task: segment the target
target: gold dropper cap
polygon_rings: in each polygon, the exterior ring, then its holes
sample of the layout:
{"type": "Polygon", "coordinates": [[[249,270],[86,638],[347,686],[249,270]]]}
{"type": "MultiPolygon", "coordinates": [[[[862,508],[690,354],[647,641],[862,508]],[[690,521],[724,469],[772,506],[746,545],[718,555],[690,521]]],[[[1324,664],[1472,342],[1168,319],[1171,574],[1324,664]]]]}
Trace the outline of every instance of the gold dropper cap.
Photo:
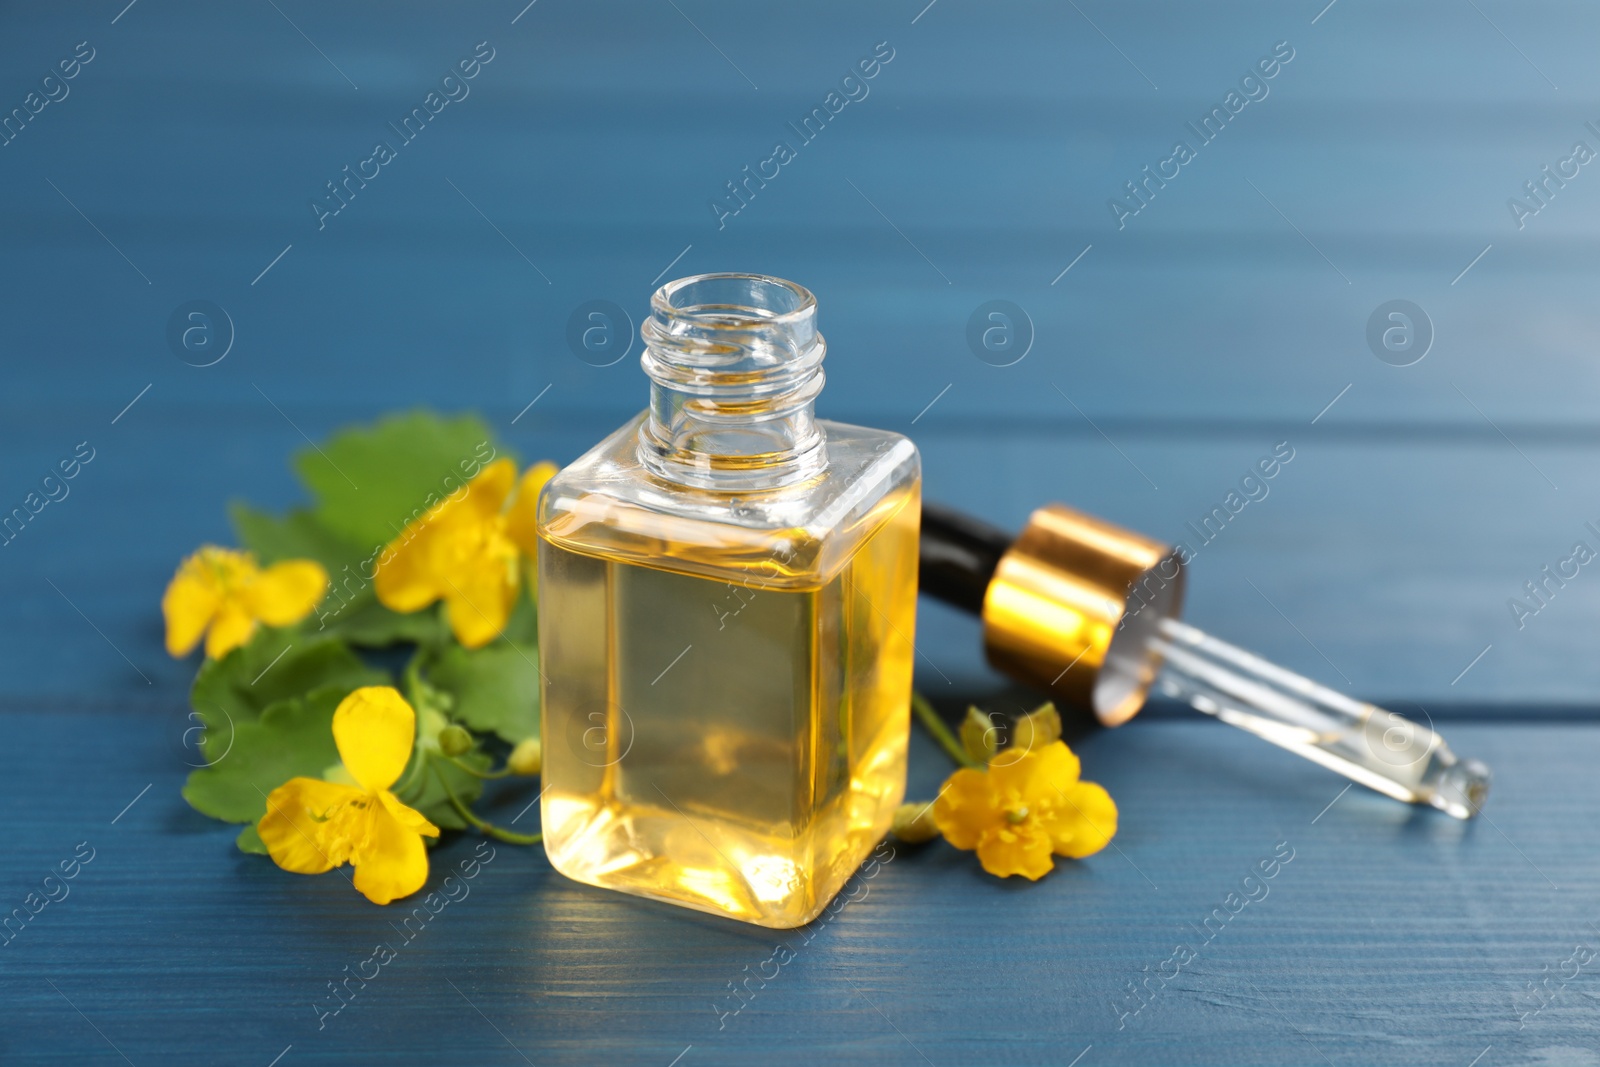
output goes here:
{"type": "Polygon", "coordinates": [[[982,602],[986,655],[997,670],[1045,689],[1072,706],[1091,709],[1102,724],[1117,727],[1138,712],[1163,662],[1156,638],[1161,620],[1181,613],[1186,572],[1173,547],[1061,504],[1049,504],[1033,512],[1023,531],[1001,558],[982,602]]]}

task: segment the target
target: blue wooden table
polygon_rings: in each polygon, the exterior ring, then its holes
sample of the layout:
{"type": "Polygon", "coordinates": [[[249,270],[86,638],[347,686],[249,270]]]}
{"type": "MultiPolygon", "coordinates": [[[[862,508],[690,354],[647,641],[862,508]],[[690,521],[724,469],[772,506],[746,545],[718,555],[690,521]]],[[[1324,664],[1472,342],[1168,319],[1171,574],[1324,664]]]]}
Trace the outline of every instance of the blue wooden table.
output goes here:
{"type": "MultiPolygon", "coordinates": [[[[96,2],[0,9],[0,512],[20,506],[63,458],[93,456],[0,550],[0,910],[19,908],[63,862],[77,875],[0,950],[0,1062],[23,1064],[945,1064],[1281,1063],[1599,1063],[1596,807],[1599,578],[1564,563],[1600,526],[1599,180],[1577,143],[1600,152],[1599,12],[1575,2],[973,4],[963,0],[773,7],[713,2],[318,5],[294,0],[96,2]],[[203,541],[229,542],[226,503],[294,504],[288,453],[346,423],[414,405],[481,412],[522,456],[570,460],[644,403],[637,360],[569,347],[568,320],[587,301],[615,303],[635,330],[660,280],[730,268],[788,276],[816,291],[830,347],[823,415],[910,432],[923,450],[928,495],[1016,527],[1036,504],[1059,498],[1155,535],[1179,540],[1282,441],[1295,458],[1195,556],[1188,618],[1222,637],[1434,725],[1497,772],[1485,817],[1469,825],[1397,805],[1208,721],[1163,708],[1075,745],[1123,812],[1115,847],[1033,885],[996,882],[949,846],[899,847],[832,917],[788,936],[577,886],[553,873],[541,853],[457,835],[435,853],[433,878],[471,868],[470,890],[408,939],[339,877],[296,878],[232,849],[232,833],[183,803],[185,693],[195,665],[163,654],[158,599],[178,559],[203,541]],[[391,963],[335,1013],[328,991],[382,942],[400,945],[391,963]],[[997,299],[1015,306],[1012,348],[970,343],[974,313],[997,299]],[[217,333],[189,347],[170,327],[194,301],[209,301],[217,333]],[[1265,862],[1275,875],[1238,911],[1214,912],[1265,862]]],[[[1024,700],[983,666],[973,621],[925,602],[918,683],[945,711],[1024,700]]],[[[949,765],[918,736],[910,791],[930,796],[949,765]]],[[[508,821],[531,797],[512,788],[494,802],[508,821]]]]}

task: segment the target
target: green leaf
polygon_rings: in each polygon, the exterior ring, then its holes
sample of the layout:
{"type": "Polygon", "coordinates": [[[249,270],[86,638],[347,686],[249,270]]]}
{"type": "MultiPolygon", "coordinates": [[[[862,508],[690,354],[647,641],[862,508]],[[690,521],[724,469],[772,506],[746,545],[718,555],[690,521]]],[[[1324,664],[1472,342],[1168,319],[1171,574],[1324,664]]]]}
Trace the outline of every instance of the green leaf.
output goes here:
{"type": "Polygon", "coordinates": [[[370,547],[363,553],[361,547],[337,536],[321,524],[309,510],[295,509],[281,519],[241,502],[234,502],[229,509],[230,518],[240,544],[256,554],[263,564],[269,564],[288,559],[313,559],[323,565],[333,581],[338,582],[347,567],[351,573],[362,575],[365,582],[372,566],[362,572],[362,562],[382,549],[381,545],[370,547]]]}
{"type": "Polygon", "coordinates": [[[422,644],[438,644],[448,635],[437,608],[431,607],[409,614],[398,613],[384,607],[371,594],[353,598],[348,603],[327,605],[319,621],[323,626],[321,634],[346,640],[361,647],[382,647],[406,641],[422,644]]]}
{"type": "Polygon", "coordinates": [[[537,648],[538,640],[538,625],[537,610],[534,599],[533,579],[529,577],[524,583],[524,591],[519,591],[518,597],[502,634],[503,638],[527,648],[537,648]]]}
{"type": "Polygon", "coordinates": [[[236,732],[244,725],[256,721],[268,706],[324,688],[337,689],[339,699],[360,686],[389,684],[387,673],[366,666],[341,640],[309,637],[298,630],[262,627],[249,643],[217,660],[207,661],[200,669],[191,690],[191,704],[207,728],[202,739],[202,754],[211,763],[221,760],[236,732]]]}
{"type": "Polygon", "coordinates": [[[487,427],[476,415],[449,419],[421,410],[387,418],[371,426],[347,429],[335,435],[324,446],[300,451],[292,464],[317,501],[313,509],[318,522],[336,536],[358,545],[385,545],[399,535],[406,525],[457,489],[498,455],[487,427]]]}
{"type": "MultiPolygon", "coordinates": [[[[451,804],[434,772],[430,770],[426,774],[425,782],[416,792],[414,797],[405,801],[442,829],[464,829],[467,825],[451,804]]],[[[434,766],[447,780],[456,797],[469,807],[482,795],[483,780],[454,765],[440,755],[433,759],[434,766]]],[[[458,758],[479,770],[488,770],[492,762],[489,756],[480,752],[474,752],[458,758]]]]}
{"type": "Polygon", "coordinates": [[[203,814],[229,822],[256,823],[266,811],[266,795],[296,776],[319,777],[324,767],[339,760],[331,729],[333,713],[346,693],[339,686],[327,686],[306,696],[275,702],[262,711],[258,719],[236,723],[231,747],[210,766],[192,771],[181,793],[189,804],[203,814]]]}
{"type": "Polygon", "coordinates": [[[427,673],[428,683],[453,697],[452,716],[458,721],[478,732],[491,732],[513,744],[539,735],[539,682],[537,645],[502,639],[475,651],[452,643],[440,653],[427,673]]]}
{"type": "Polygon", "coordinates": [[[249,854],[266,855],[270,854],[264,843],[260,838],[254,823],[244,825],[236,839],[235,844],[241,851],[249,854]]]}

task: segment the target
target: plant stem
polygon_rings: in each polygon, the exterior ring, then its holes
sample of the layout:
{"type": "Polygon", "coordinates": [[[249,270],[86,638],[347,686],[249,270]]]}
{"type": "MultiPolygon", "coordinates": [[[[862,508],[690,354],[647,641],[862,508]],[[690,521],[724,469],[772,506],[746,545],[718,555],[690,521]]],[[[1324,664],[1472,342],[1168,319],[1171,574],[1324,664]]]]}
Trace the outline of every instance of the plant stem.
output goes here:
{"type": "Polygon", "coordinates": [[[542,840],[542,833],[521,834],[499,827],[480,818],[458,798],[443,775],[430,759],[429,764],[443,787],[450,804],[463,819],[483,833],[509,844],[526,845],[539,844],[542,840]]]}
{"type": "MultiPolygon", "coordinates": [[[[419,644],[408,661],[403,671],[401,680],[403,694],[414,709],[423,709],[427,704],[422,698],[427,684],[421,677],[421,667],[424,660],[432,655],[432,648],[419,644]]],[[[393,789],[397,796],[406,797],[418,784],[420,778],[424,777],[429,758],[418,744],[411,767],[401,783],[393,789]]]]}
{"type": "Polygon", "coordinates": [[[418,784],[419,777],[423,774],[428,759],[421,746],[417,746],[412,765],[402,781],[391,789],[397,796],[405,800],[418,784]]]}
{"type": "Polygon", "coordinates": [[[911,697],[911,706],[917,720],[955,763],[959,766],[982,770],[983,765],[971,757],[957,738],[949,729],[925,697],[913,690],[911,697]]]}
{"type": "Polygon", "coordinates": [[[508,766],[498,771],[482,771],[454,756],[445,756],[449,761],[462,771],[479,779],[490,780],[498,779],[510,776],[513,773],[508,766]]]}
{"type": "Polygon", "coordinates": [[[421,665],[428,652],[425,648],[419,645],[413,653],[406,665],[402,675],[402,690],[407,700],[416,708],[423,703],[419,689],[423,684],[420,674],[421,665]]]}
{"type": "MultiPolygon", "coordinates": [[[[420,706],[418,687],[422,682],[422,648],[417,648],[411,656],[400,676],[400,689],[413,709],[420,706]]],[[[395,797],[405,798],[418,785],[418,779],[426,770],[427,756],[422,750],[422,745],[416,745],[412,766],[401,783],[394,787],[395,797]]]]}

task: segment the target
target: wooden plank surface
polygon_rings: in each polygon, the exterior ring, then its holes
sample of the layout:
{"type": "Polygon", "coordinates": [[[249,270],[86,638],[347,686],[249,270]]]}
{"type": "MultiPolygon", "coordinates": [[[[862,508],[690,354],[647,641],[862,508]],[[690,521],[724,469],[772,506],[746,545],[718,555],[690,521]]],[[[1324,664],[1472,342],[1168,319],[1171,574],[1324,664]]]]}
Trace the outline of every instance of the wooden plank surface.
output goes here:
{"type": "MultiPolygon", "coordinates": [[[[1095,1063],[1306,1063],[1465,1064],[1490,1044],[1498,1063],[1544,1062],[1593,1045],[1591,972],[1583,970],[1535,1016],[1524,985],[1559,973],[1575,947],[1600,945],[1592,889],[1600,877],[1589,827],[1600,734],[1592,725],[1447,724],[1456,748],[1492,759],[1498,776],[1489,820],[1467,825],[1391,803],[1210,722],[1141,721],[1081,743],[1085,769],[1119,799],[1122,823],[1116,847],[1031,885],[999,884],[949,846],[895,847],[893,858],[845,892],[857,898],[806,930],[781,934],[576,885],[553,873],[540,852],[499,845],[459,898],[405,943],[394,927],[406,913],[367,905],[339,875],[295,878],[232,850],[231,832],[189,811],[177,795],[182,768],[172,750],[183,719],[112,708],[9,713],[0,798],[7,812],[31,811],[25,832],[9,839],[4,900],[15,905],[84,840],[95,857],[5,950],[0,987],[9,1011],[0,1047],[8,1063],[118,1063],[111,1042],[133,1063],[266,1063],[292,1043],[282,1063],[666,1064],[692,1044],[680,1063],[795,1063],[944,1064],[1066,1063],[1092,1043],[1095,1063]],[[327,986],[369,958],[380,942],[398,955],[335,1016],[327,986]],[[1158,972],[1181,943],[1198,957],[1134,1006],[1125,986],[1158,972]],[[1206,926],[1231,891],[1259,898],[1206,926]],[[1261,862],[1293,853],[1266,881],[1244,883],[1261,862]],[[749,973],[768,976],[749,985],[748,1004],[729,993],[749,973]],[[796,958],[763,967],[781,941],[796,958]],[[53,756],[68,741],[75,774],[53,756]]],[[[913,793],[931,795],[945,769],[943,756],[920,738],[913,756],[913,793]]],[[[435,881],[475,855],[475,841],[457,837],[434,853],[435,881]]],[[[499,810],[509,820],[532,793],[503,796],[499,810]]]]}
{"type": "MultiPolygon", "coordinates": [[[[812,1063],[1528,1063],[1595,1063],[1589,968],[1564,962],[1597,944],[1593,818],[1600,581],[1582,570],[1521,626],[1507,603],[1582,540],[1600,549],[1600,365],[1593,359],[1600,208],[1590,164],[1530,202],[1523,185],[1600,135],[1599,11],[1578,2],[971,4],[948,0],[778,8],[720,3],[237,4],[99,1],[0,10],[0,116],[86,41],[94,56],[0,151],[0,509],[19,505],[49,467],[87,441],[96,458],[0,555],[1,900],[15,907],[84,840],[96,857],[0,956],[0,1062],[11,1063],[812,1063]],[[177,559],[204,540],[227,541],[226,503],[293,504],[286,455],[343,423],[418,404],[481,411],[524,458],[571,459],[645,403],[636,354],[599,368],[568,349],[567,318],[585,300],[612,300],[636,328],[659,279],[728,268],[792,277],[817,292],[830,347],[824,415],[912,433],[924,453],[927,495],[1017,527],[1035,505],[1060,498],[1161,537],[1182,539],[1260,457],[1288,441],[1296,458],[1195,559],[1190,621],[1328,682],[1436,721],[1459,752],[1488,758],[1498,774],[1487,820],[1469,827],[1399,807],[1216,726],[1161,709],[1123,730],[1082,739],[1085,766],[1123,806],[1118,847],[1032,887],[996,883],[944,845],[897,854],[736,1016],[726,987],[772,955],[772,934],[565,883],[534,853],[504,847],[451,907],[321,1031],[312,1004],[393,929],[337,876],[297,880],[247,856],[179,799],[188,664],[164,657],[156,603],[177,559]],[[483,41],[494,55],[454,100],[321,227],[310,204],[483,41]],[[1107,205],[1281,43],[1295,56],[1120,229],[1107,205]],[[1164,961],[1281,841],[1295,858],[1134,1016],[1119,995],[1164,961]],[[178,359],[166,335],[175,308],[199,298],[222,306],[236,333],[226,359],[205,368],[178,359]],[[1394,367],[1369,347],[1368,319],[1395,298],[1419,304],[1435,337],[1420,363],[1394,367]],[[1010,367],[969,347],[968,320],[991,299],[1023,309],[1033,347],[1010,367]],[[789,130],[882,41],[894,57],[807,143],[789,130]],[[721,224],[709,204],[784,138],[798,155],[721,224]],[[1575,971],[1536,1016],[1526,987],[1575,971]]],[[[981,662],[972,621],[924,603],[919,682],[953,714],[965,699],[1014,700],[981,662]]],[[[919,741],[913,792],[932,793],[945,765],[919,741]]],[[[436,867],[461,864],[476,842],[458,837],[439,850],[436,867]]]]}

